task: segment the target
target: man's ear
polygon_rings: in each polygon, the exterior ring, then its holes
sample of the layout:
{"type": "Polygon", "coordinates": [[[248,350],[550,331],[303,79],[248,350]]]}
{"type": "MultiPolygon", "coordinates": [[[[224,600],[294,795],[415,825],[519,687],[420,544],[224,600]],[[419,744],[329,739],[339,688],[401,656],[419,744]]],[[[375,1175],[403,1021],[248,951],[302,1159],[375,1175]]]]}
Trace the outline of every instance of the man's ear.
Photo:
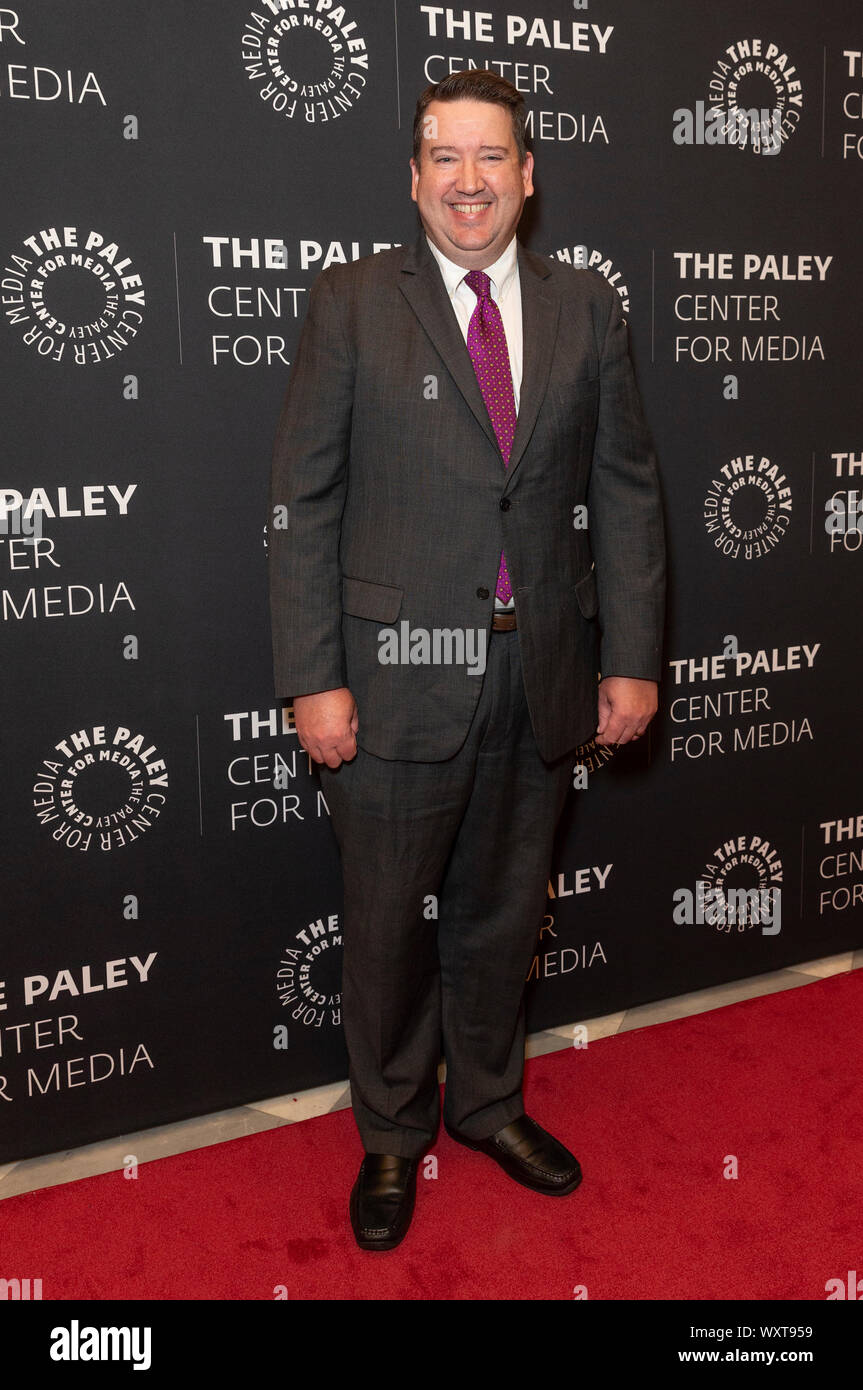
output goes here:
{"type": "Polygon", "coordinates": [[[534,161],[532,153],[528,151],[525,158],[525,162],[522,168],[522,176],[524,181],[525,193],[526,198],[534,193],[533,179],[534,161]]]}

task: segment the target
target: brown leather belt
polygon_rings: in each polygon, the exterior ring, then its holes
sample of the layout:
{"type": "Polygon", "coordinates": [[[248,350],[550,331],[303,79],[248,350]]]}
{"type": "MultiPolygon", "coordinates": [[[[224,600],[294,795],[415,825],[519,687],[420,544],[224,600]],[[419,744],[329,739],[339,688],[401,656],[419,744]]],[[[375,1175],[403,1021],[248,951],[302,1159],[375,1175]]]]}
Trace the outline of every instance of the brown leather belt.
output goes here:
{"type": "Polygon", "coordinates": [[[510,613],[503,613],[496,611],[493,616],[492,631],[508,632],[515,630],[517,626],[516,615],[514,611],[510,613]]]}

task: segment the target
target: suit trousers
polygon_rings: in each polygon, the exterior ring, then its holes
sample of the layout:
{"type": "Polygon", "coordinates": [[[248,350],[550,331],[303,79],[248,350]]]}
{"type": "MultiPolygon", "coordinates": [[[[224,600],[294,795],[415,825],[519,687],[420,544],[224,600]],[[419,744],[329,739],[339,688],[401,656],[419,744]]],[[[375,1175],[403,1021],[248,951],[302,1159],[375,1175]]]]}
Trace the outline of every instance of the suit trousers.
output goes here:
{"type": "Polygon", "coordinates": [[[518,631],[491,633],[483,675],[481,694],[464,744],[454,757],[432,762],[381,759],[359,748],[356,757],[334,769],[320,766],[321,784],[340,852],[344,890],[342,1015],[348,1053],[352,1107],[365,1151],[421,1158],[435,1142],[441,1113],[437,1072],[442,1051],[446,1064],[444,1120],[471,1139],[484,1139],[523,1113],[524,990],[545,909],[555,830],[573,773],[570,755],[546,764],[536,748],[523,686],[518,631]]]}

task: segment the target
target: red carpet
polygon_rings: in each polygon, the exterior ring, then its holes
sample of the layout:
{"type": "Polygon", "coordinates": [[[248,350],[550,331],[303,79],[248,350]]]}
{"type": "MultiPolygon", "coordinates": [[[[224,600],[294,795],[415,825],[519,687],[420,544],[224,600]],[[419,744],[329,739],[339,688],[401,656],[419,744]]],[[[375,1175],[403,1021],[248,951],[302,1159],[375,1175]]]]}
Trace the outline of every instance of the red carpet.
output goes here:
{"type": "Polygon", "coordinates": [[[362,1153],[350,1110],[140,1166],[137,1181],[114,1173],[0,1201],[1,1276],[42,1277],[44,1299],[271,1299],[278,1284],[294,1299],[572,1299],[574,1286],[585,1285],[590,1299],[826,1299],[825,1282],[863,1268],[863,970],[541,1058],[526,1064],[526,1109],[574,1150],[586,1174],[580,1190],[565,1199],[546,1198],[515,1185],[487,1158],[459,1147],[442,1131],[436,1147],[438,1177],[419,1180],[416,1213],[409,1235],[394,1253],[359,1252],[348,1225],[347,1199],[362,1153]],[[728,1154],[738,1159],[737,1180],[722,1177],[728,1154]]]}

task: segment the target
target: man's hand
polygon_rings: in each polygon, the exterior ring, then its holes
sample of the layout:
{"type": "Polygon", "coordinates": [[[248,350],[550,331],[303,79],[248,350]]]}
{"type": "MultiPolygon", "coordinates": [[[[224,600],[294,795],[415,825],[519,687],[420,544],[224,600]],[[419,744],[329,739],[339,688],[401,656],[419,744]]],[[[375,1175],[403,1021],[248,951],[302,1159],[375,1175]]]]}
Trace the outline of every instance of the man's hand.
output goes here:
{"type": "Polygon", "coordinates": [[[640,737],[658,709],[658,686],[656,682],[644,679],[608,676],[600,681],[598,695],[599,720],[595,739],[596,745],[623,744],[640,737]]]}
{"type": "Polygon", "coordinates": [[[353,759],[357,751],[356,735],[359,726],[356,702],[348,688],[338,688],[297,697],[293,699],[294,721],[300,743],[315,762],[336,768],[344,761],[353,759]]]}

